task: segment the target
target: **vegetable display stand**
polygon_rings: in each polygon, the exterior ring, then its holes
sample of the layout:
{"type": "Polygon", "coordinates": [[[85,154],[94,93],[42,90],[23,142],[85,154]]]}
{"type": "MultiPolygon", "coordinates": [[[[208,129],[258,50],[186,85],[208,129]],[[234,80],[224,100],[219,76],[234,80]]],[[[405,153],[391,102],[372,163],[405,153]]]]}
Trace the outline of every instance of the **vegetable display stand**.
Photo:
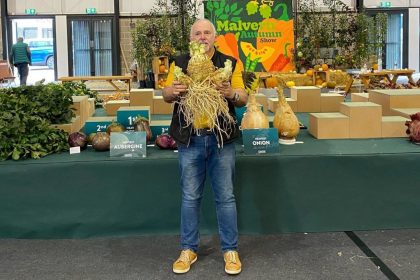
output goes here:
{"type": "Polygon", "coordinates": [[[169,58],[166,56],[160,56],[158,57],[154,57],[152,61],[152,67],[154,75],[155,85],[155,89],[162,89],[164,86],[167,76],[169,69],[169,58]]]}

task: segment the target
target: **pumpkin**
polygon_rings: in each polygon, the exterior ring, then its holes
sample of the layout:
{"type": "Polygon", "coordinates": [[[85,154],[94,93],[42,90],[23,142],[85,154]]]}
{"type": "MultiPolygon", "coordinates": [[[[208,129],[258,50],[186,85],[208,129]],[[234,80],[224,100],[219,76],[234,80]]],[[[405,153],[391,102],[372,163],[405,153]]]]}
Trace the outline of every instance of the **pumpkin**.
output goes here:
{"type": "Polygon", "coordinates": [[[166,73],[167,71],[166,66],[164,64],[160,64],[162,65],[159,65],[159,72],[162,73],[166,73]]]}
{"type": "Polygon", "coordinates": [[[321,65],[321,67],[323,71],[327,71],[329,69],[328,65],[324,63],[324,64],[321,65]]]}
{"type": "Polygon", "coordinates": [[[310,69],[306,71],[306,75],[310,77],[312,77],[314,73],[313,69],[310,69]]]}
{"type": "Polygon", "coordinates": [[[267,79],[266,77],[265,84],[266,88],[274,88],[278,86],[278,83],[277,78],[273,77],[268,77],[267,79]]]}

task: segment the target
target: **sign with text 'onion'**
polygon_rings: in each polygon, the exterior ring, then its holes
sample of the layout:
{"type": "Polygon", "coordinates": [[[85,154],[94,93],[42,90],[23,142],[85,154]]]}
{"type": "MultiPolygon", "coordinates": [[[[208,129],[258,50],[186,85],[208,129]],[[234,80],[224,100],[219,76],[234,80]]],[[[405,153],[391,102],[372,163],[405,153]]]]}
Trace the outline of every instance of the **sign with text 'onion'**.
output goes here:
{"type": "Polygon", "coordinates": [[[248,155],[274,154],[279,152],[278,131],[274,128],[269,128],[267,129],[246,129],[242,130],[243,141],[244,147],[244,153],[248,155]]]}
{"type": "Polygon", "coordinates": [[[146,132],[142,131],[127,131],[123,132],[112,132],[110,139],[110,157],[135,158],[142,158],[146,157],[146,132]]]}

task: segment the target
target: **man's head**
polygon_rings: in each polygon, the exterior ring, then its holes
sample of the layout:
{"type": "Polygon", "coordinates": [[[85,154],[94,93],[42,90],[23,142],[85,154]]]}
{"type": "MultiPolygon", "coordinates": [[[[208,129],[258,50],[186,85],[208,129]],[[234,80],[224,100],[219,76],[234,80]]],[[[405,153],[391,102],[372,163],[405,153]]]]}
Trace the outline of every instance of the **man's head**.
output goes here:
{"type": "Polygon", "coordinates": [[[213,50],[214,43],[216,38],[216,33],[214,25],[208,20],[206,19],[199,19],[192,25],[190,35],[190,40],[193,41],[197,41],[205,45],[205,49],[207,54],[210,54],[213,50]]]}
{"type": "Polygon", "coordinates": [[[23,37],[18,37],[17,40],[17,42],[23,42],[24,38],[23,40],[23,37]]]}

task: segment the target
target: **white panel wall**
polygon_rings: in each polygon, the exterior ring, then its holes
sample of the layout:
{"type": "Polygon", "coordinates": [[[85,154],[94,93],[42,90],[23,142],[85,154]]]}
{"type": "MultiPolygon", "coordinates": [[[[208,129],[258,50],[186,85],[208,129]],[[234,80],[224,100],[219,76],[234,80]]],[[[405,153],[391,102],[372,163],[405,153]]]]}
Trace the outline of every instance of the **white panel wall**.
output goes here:
{"type": "Polygon", "coordinates": [[[69,75],[68,70],[68,52],[67,29],[67,16],[56,16],[55,20],[56,26],[56,48],[57,54],[56,52],[57,70],[57,77],[67,76],[69,75]]]}
{"type": "Polygon", "coordinates": [[[60,0],[62,1],[63,11],[64,14],[85,14],[86,10],[86,8],[96,8],[98,14],[114,13],[114,1],[112,0],[60,0]]]}
{"type": "MultiPolygon", "coordinates": [[[[32,8],[36,10],[37,14],[52,14],[56,15],[61,14],[86,14],[86,8],[96,8],[98,14],[108,14],[114,12],[114,0],[36,0],[7,0],[8,6],[8,13],[11,15],[25,15],[25,9],[32,8]]],[[[139,0],[137,2],[152,2],[154,1],[139,0]]]]}
{"type": "Polygon", "coordinates": [[[410,0],[364,0],[364,7],[369,8],[376,7],[380,7],[380,2],[391,2],[391,7],[409,7],[410,5],[410,0]]]}
{"type": "Polygon", "coordinates": [[[120,14],[125,16],[134,15],[132,16],[138,15],[145,14],[149,13],[151,9],[154,5],[155,4],[155,0],[120,0],[120,14]]]}
{"type": "Polygon", "coordinates": [[[62,9],[61,1],[55,0],[40,0],[36,1],[32,0],[7,0],[8,9],[8,13],[12,15],[25,15],[25,10],[30,8],[36,10],[37,14],[60,14],[62,9]]]}
{"type": "Polygon", "coordinates": [[[408,51],[408,65],[409,69],[415,69],[417,73],[418,71],[419,73],[419,58],[420,60],[419,53],[420,48],[419,39],[420,30],[419,25],[419,18],[420,10],[417,8],[410,8],[409,11],[409,28],[408,51]]]}

